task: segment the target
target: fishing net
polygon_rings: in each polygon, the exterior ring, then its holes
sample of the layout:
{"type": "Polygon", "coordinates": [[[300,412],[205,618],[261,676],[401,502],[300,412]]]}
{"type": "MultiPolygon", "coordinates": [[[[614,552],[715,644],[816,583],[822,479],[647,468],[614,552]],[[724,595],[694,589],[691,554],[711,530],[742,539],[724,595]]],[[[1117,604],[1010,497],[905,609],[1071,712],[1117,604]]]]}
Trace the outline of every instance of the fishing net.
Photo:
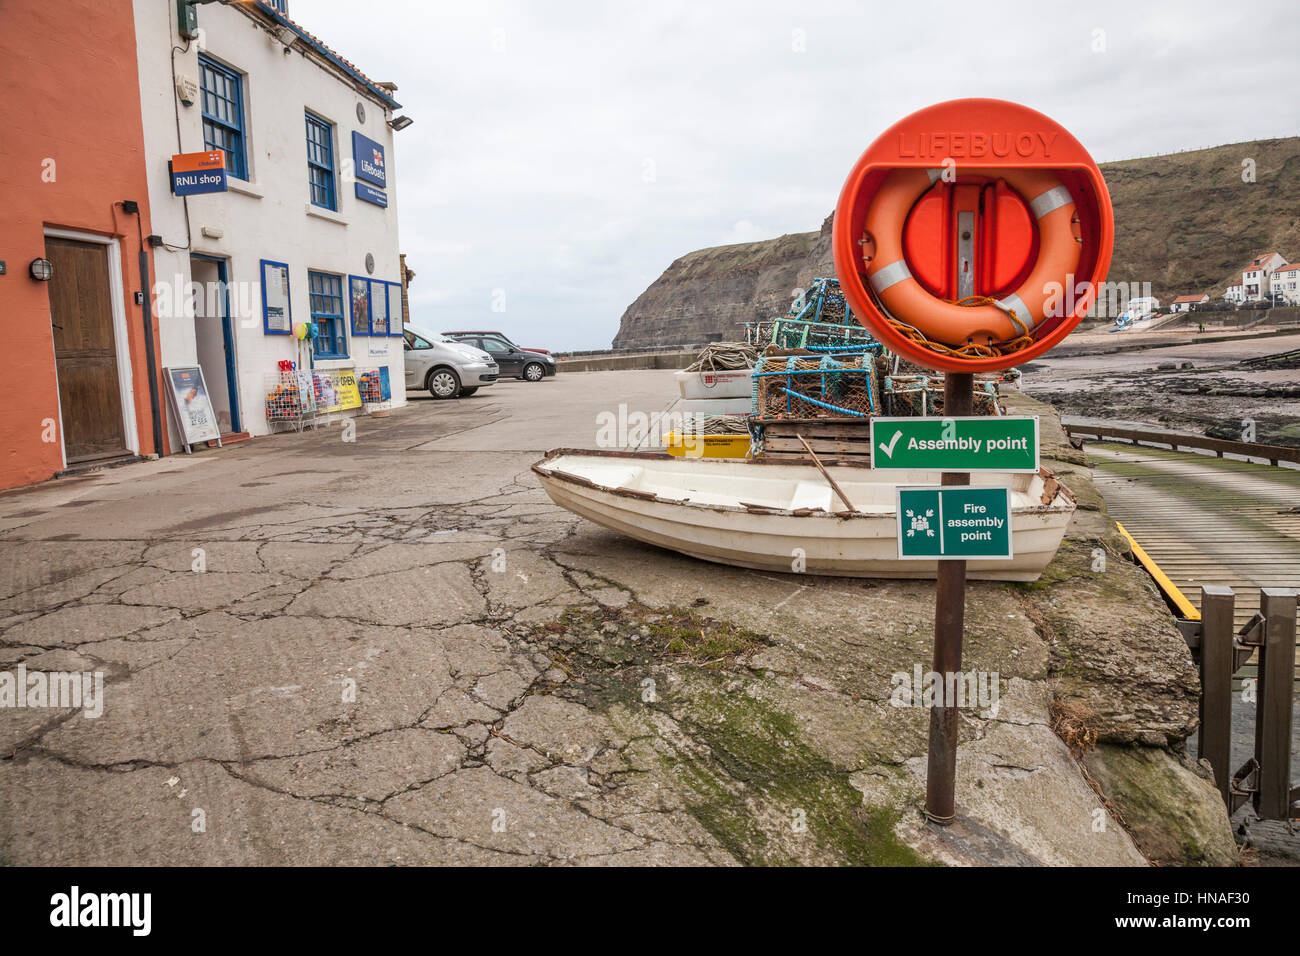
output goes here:
{"type": "Polygon", "coordinates": [[[748,369],[754,365],[757,355],[756,349],[747,343],[711,343],[700,352],[696,359],[685,371],[720,371],[748,369]]]}
{"type": "Polygon", "coordinates": [[[749,433],[749,427],[746,416],[736,415],[712,415],[690,420],[683,430],[687,434],[708,435],[739,435],[749,433]]]}

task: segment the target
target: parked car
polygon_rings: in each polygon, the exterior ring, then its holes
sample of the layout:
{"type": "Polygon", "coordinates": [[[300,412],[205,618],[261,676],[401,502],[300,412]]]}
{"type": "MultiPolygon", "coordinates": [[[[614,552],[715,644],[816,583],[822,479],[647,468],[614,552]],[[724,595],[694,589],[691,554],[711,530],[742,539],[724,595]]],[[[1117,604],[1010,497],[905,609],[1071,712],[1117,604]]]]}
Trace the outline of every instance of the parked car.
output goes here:
{"type": "Polygon", "coordinates": [[[465,397],[474,394],[479,388],[494,384],[498,379],[501,370],[491,355],[466,343],[449,340],[440,335],[408,325],[404,333],[405,379],[407,389],[425,389],[438,399],[465,397]]]}
{"type": "Polygon", "coordinates": [[[526,381],[535,382],[556,374],[556,362],[549,353],[539,350],[524,349],[516,345],[503,334],[495,331],[454,331],[443,333],[448,338],[487,351],[498,363],[501,375],[521,378],[526,381]]]}

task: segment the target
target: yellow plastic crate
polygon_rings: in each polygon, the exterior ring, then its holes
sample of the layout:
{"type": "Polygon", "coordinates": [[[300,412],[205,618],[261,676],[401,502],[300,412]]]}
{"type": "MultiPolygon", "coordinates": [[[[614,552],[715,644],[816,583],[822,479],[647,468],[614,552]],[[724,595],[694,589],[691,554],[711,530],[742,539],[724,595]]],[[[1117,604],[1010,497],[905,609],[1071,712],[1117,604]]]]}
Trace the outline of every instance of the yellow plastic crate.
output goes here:
{"type": "Polygon", "coordinates": [[[728,458],[749,458],[751,440],[749,435],[711,435],[681,434],[673,430],[664,437],[665,448],[670,455],[681,457],[728,458]]]}

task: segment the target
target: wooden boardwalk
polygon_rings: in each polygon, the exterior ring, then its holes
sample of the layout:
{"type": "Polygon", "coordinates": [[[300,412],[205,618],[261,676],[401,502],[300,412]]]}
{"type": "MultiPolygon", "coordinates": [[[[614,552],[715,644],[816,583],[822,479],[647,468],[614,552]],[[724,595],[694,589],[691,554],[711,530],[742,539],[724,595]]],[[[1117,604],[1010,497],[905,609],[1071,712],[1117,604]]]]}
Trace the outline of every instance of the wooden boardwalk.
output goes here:
{"type": "Polygon", "coordinates": [[[1300,469],[1266,465],[1196,453],[1122,444],[1089,443],[1086,451],[1095,464],[1095,480],[1113,518],[1121,523],[1198,609],[1203,584],[1227,585],[1236,592],[1236,624],[1244,624],[1258,609],[1260,587],[1300,588],[1300,469]]]}

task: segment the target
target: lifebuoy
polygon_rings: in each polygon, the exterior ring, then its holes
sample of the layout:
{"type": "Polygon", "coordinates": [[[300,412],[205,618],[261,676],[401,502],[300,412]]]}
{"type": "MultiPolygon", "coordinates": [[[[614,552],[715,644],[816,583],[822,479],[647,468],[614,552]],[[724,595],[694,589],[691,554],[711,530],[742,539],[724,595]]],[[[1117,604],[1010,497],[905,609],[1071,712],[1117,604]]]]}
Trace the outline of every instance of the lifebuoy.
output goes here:
{"type": "Polygon", "coordinates": [[[892,317],[918,330],[928,339],[958,350],[972,346],[992,349],[1031,334],[1045,317],[1047,300],[1067,287],[1080,262],[1081,240],[1074,227],[1076,210],[1073,196],[1055,175],[1044,169],[962,169],[961,174],[1003,180],[1025,200],[1038,224],[1040,250],[1029,275],[1016,291],[990,304],[962,305],[932,296],[914,277],[903,253],[903,227],[915,203],[941,176],[943,169],[906,168],[890,171],[869,206],[864,226],[863,258],[870,287],[892,317]]]}

